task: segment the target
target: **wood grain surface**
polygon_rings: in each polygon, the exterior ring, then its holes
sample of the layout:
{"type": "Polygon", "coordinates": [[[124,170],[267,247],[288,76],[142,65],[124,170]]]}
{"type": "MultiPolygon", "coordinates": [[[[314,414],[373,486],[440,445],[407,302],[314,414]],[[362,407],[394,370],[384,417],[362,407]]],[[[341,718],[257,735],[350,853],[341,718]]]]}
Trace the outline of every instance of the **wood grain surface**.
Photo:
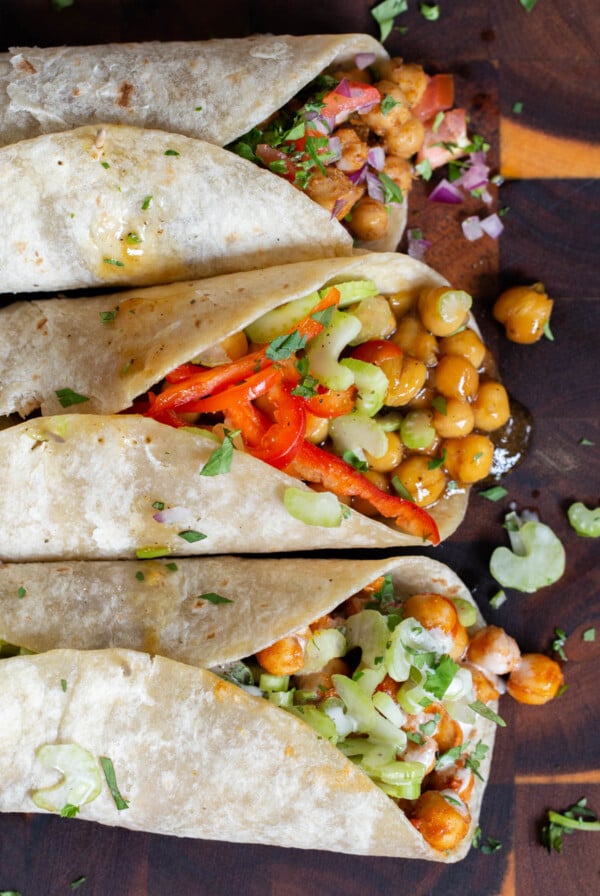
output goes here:
{"type": "MultiPolygon", "coordinates": [[[[585,795],[591,807],[600,813],[600,588],[597,542],[576,536],[566,521],[566,508],[576,499],[596,507],[600,500],[598,371],[600,342],[598,108],[598,10],[595,0],[540,0],[530,14],[515,0],[440,0],[438,22],[425,21],[416,0],[409,0],[409,9],[396,22],[408,29],[404,35],[395,30],[385,44],[391,53],[428,64],[430,71],[452,70],[477,131],[490,140],[492,164],[510,177],[498,190],[498,205],[508,210],[500,243],[485,238],[469,245],[461,235],[460,222],[473,208],[431,204],[422,186],[412,196],[410,218],[433,243],[426,260],[476,296],[476,314],[510,392],[530,409],[536,422],[532,449],[524,463],[506,479],[507,497],[495,505],[475,494],[465,523],[449,541],[430,554],[453,567],[472,590],[486,617],[515,635],[523,650],[550,653],[556,626],[567,632],[565,674],[568,689],[560,699],[544,707],[524,707],[504,698],[501,709],[508,725],[500,731],[481,819],[482,835],[501,841],[501,849],[489,855],[475,849],[455,866],[160,837],[106,828],[87,822],[31,815],[0,817],[0,890],[15,890],[24,896],[56,896],[73,892],[73,882],[85,877],[77,891],[84,896],[306,896],[357,896],[406,893],[429,896],[469,893],[478,896],[591,896],[600,892],[600,834],[578,833],[565,839],[563,854],[548,855],[540,843],[540,828],[547,808],[564,808],[585,795]],[[561,538],[567,553],[567,569],[559,583],[528,596],[513,591],[499,610],[490,609],[489,599],[497,589],[487,569],[491,550],[506,541],[501,521],[511,502],[537,511],[561,538]],[[543,280],[555,303],[551,324],[556,339],[525,348],[508,342],[491,316],[491,304],[500,287],[543,280]],[[583,641],[583,631],[596,626],[596,642],[583,641]]],[[[378,32],[366,0],[222,0],[212,4],[186,0],[75,0],[71,7],[55,13],[50,0],[0,0],[0,51],[12,46],[96,43],[110,40],[189,39],[243,35],[257,31],[300,33],[359,31],[378,32]]]]}

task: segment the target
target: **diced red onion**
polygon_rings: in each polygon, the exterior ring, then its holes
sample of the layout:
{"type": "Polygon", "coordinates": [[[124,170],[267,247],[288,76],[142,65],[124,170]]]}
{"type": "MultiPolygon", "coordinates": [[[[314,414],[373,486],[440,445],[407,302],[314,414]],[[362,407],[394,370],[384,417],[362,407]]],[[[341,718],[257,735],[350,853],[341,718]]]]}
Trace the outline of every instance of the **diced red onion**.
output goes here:
{"type": "Polygon", "coordinates": [[[419,231],[412,230],[408,230],[408,248],[407,252],[409,256],[423,262],[426,251],[431,247],[431,241],[413,235],[419,231]]]}
{"type": "Polygon", "coordinates": [[[342,153],[342,149],[340,137],[329,137],[328,146],[328,150],[331,155],[329,160],[332,162],[338,161],[341,157],[342,153]]]}
{"type": "Polygon", "coordinates": [[[162,510],[153,515],[153,518],[156,522],[166,524],[189,524],[191,516],[190,511],[183,507],[179,506],[175,506],[164,510],[162,510]]]}
{"type": "Polygon", "coordinates": [[[315,119],[319,117],[319,112],[316,110],[311,110],[305,113],[305,117],[306,121],[314,121],[315,119]]]}
{"type": "Polygon", "coordinates": [[[336,199],[332,208],[331,215],[331,219],[337,218],[338,214],[345,204],[345,200],[341,198],[336,199]]]}
{"type": "Polygon", "coordinates": [[[492,238],[497,239],[504,229],[504,225],[499,217],[495,212],[482,220],[481,225],[482,230],[492,238]]]}
{"type": "Polygon", "coordinates": [[[347,97],[351,97],[352,95],[351,89],[347,79],[344,77],[338,84],[334,91],[336,93],[343,96],[347,97]]]}
{"type": "Polygon", "coordinates": [[[458,204],[462,203],[464,199],[463,195],[457,187],[444,178],[436,186],[429,196],[429,200],[449,204],[458,204]]]}
{"type": "Polygon", "coordinates": [[[378,171],[383,169],[385,162],[385,149],[381,146],[375,146],[368,149],[367,160],[368,164],[378,171]]]}
{"type": "Polygon", "coordinates": [[[355,59],[355,64],[358,69],[363,70],[371,65],[375,62],[376,58],[376,54],[373,52],[362,52],[356,54],[355,59]]]}
{"type": "Polygon", "coordinates": [[[360,114],[366,114],[372,110],[380,102],[380,98],[377,101],[366,103],[360,106],[356,111],[360,114]]]}
{"type": "Polygon", "coordinates": [[[465,219],[461,225],[463,233],[466,239],[470,241],[474,241],[481,238],[484,232],[482,228],[480,220],[478,216],[474,215],[465,219]]]}
{"type": "Polygon", "coordinates": [[[471,191],[480,188],[488,184],[488,179],[489,169],[486,165],[477,164],[465,168],[460,177],[453,184],[461,186],[466,190],[471,191]]]}
{"type": "Polygon", "coordinates": [[[493,196],[492,195],[487,188],[480,192],[480,197],[484,203],[488,206],[492,204],[493,200],[493,196]]]}
{"type": "Polygon", "coordinates": [[[486,155],[487,154],[480,150],[469,154],[469,158],[472,165],[485,165],[487,160],[486,155]]]}
{"type": "Polygon", "coordinates": [[[355,185],[361,183],[365,180],[367,172],[367,165],[365,164],[359,169],[355,171],[347,172],[347,176],[351,182],[355,185]]]}
{"type": "Polygon", "coordinates": [[[385,198],[383,187],[378,175],[368,170],[366,174],[367,190],[370,197],[383,203],[385,198]]]}
{"type": "Polygon", "coordinates": [[[313,121],[314,128],[317,132],[326,136],[329,136],[333,130],[334,125],[332,120],[331,127],[329,124],[329,119],[324,119],[318,118],[313,121]]]}

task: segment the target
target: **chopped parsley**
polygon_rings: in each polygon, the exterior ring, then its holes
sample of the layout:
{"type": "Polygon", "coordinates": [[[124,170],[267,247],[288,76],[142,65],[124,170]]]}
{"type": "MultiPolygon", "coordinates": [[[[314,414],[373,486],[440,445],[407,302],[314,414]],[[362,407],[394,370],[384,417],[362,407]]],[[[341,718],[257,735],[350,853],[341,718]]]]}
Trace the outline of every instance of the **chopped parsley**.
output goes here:
{"type": "Polygon", "coordinates": [[[60,812],[60,817],[72,818],[76,817],[80,810],[80,807],[73,804],[68,803],[63,806],[60,812]]]}
{"type": "Polygon", "coordinates": [[[424,685],[425,690],[432,694],[435,698],[442,699],[450,684],[454,678],[459,667],[457,663],[448,655],[444,653],[435,666],[433,671],[427,673],[424,685]]]}
{"type": "Polygon", "coordinates": [[[104,323],[111,322],[115,320],[118,314],[119,310],[118,305],[115,309],[108,311],[103,311],[99,312],[100,320],[104,323]]]}
{"type": "Polygon", "coordinates": [[[559,813],[553,810],[549,810],[547,816],[548,820],[542,829],[541,836],[542,842],[550,854],[554,851],[562,853],[562,839],[564,834],[571,834],[575,831],[600,831],[600,823],[595,812],[587,808],[587,799],[583,797],[565,811],[559,813]]]}
{"type": "Polygon", "coordinates": [[[594,642],[596,635],[596,631],[594,627],[593,627],[584,631],[582,635],[582,640],[585,642],[594,642]]]}
{"type": "Polygon", "coordinates": [[[567,661],[567,657],[564,650],[564,647],[566,643],[567,637],[566,633],[561,628],[554,628],[554,634],[555,636],[552,642],[552,649],[563,661],[567,661]]]}
{"type": "Polygon", "coordinates": [[[465,765],[472,770],[475,775],[481,780],[484,780],[479,771],[480,764],[484,760],[490,748],[480,740],[473,751],[468,756],[465,761],[465,765]]]}
{"type": "Polygon", "coordinates": [[[367,462],[360,459],[356,454],[356,453],[349,449],[344,452],[342,456],[344,461],[357,470],[361,472],[365,472],[368,470],[368,466],[367,462]]]}
{"type": "Polygon", "coordinates": [[[63,692],[66,692],[67,690],[67,680],[64,678],[62,678],[61,681],[61,688],[63,692]]]}
{"type": "Polygon", "coordinates": [[[270,343],[265,352],[266,356],[272,360],[282,360],[288,358],[297,351],[303,348],[308,338],[303,336],[296,330],[288,334],[285,334],[276,338],[270,343]]]}
{"type": "Polygon", "coordinates": [[[99,759],[104,775],[117,809],[120,811],[128,808],[129,802],[123,798],[117,786],[115,770],[111,759],[102,755],[99,759]]]}
{"type": "Polygon", "coordinates": [[[379,3],[371,9],[371,15],[379,25],[380,29],[380,41],[384,42],[391,32],[394,25],[394,20],[396,16],[407,11],[408,7],[407,0],[384,0],[384,2],[379,3]]]}
{"type": "Polygon", "coordinates": [[[508,494],[507,489],[501,486],[494,486],[490,488],[479,492],[480,495],[490,501],[495,502],[500,500],[508,494]]]}
{"type": "Polygon", "coordinates": [[[152,195],[149,195],[144,198],[141,208],[143,210],[148,210],[151,206],[152,205],[153,199],[152,195]]]}
{"type": "Polygon", "coordinates": [[[233,439],[240,434],[240,430],[230,431],[226,429],[223,441],[220,446],[213,450],[209,458],[200,471],[200,475],[207,476],[214,476],[230,472],[234,449],[233,439]]]}
{"type": "Polygon", "coordinates": [[[124,267],[124,262],[117,259],[116,258],[104,257],[103,262],[108,265],[119,267],[124,267]]]}
{"type": "Polygon", "coordinates": [[[135,578],[140,582],[145,580],[145,576],[143,572],[139,570],[135,573],[135,578]]]}
{"type": "Polygon", "coordinates": [[[178,536],[184,540],[189,543],[194,543],[206,539],[207,535],[195,530],[184,530],[180,532],[179,531],[178,536]]]}
{"type": "Polygon", "coordinates": [[[336,310],[334,304],[320,311],[317,311],[310,315],[311,319],[312,319],[320,323],[325,327],[328,327],[332,320],[335,309],[336,310]]]}
{"type": "Polygon", "coordinates": [[[68,388],[56,390],[55,393],[62,407],[66,408],[71,406],[89,401],[88,397],[77,393],[68,388]]]}
{"type": "Polygon", "coordinates": [[[439,19],[440,13],[439,5],[437,4],[421,3],[419,7],[420,13],[426,20],[431,21],[436,21],[439,19]]]}
{"type": "Polygon", "coordinates": [[[26,595],[26,589],[22,586],[21,585],[18,589],[17,594],[18,598],[24,598],[26,595]]]}
{"type": "Polygon", "coordinates": [[[165,506],[165,503],[161,501],[157,501],[153,502],[152,507],[157,510],[160,511],[164,510],[165,506]]]}
{"type": "Polygon", "coordinates": [[[215,605],[232,603],[234,602],[230,599],[222,596],[216,593],[212,592],[207,592],[209,593],[204,593],[198,596],[197,600],[204,600],[209,602],[215,605]]]}
{"type": "Polygon", "coordinates": [[[167,149],[164,154],[166,156],[178,156],[181,154],[177,151],[172,149],[167,149]]]}
{"type": "Polygon", "coordinates": [[[103,168],[108,169],[110,168],[110,164],[106,161],[102,161],[101,164],[103,168]]]}

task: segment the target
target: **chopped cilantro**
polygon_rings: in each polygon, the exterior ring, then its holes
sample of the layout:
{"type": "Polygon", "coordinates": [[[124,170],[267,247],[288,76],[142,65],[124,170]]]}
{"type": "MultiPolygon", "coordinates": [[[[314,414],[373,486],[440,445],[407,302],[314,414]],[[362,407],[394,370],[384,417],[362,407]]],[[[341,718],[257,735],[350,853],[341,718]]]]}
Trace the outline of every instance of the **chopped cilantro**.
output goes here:
{"type": "Polygon", "coordinates": [[[195,107],[194,111],[198,112],[203,111],[203,107],[202,106],[198,106],[196,107],[195,107]]]}
{"type": "Polygon", "coordinates": [[[68,803],[63,806],[60,813],[60,816],[70,818],[76,817],[80,810],[81,807],[68,803]]]}
{"type": "Polygon", "coordinates": [[[137,571],[135,575],[135,578],[139,581],[143,581],[145,580],[145,576],[143,572],[141,571],[137,571]]]}
{"type": "Polygon", "coordinates": [[[407,0],[384,0],[384,2],[379,3],[371,9],[371,15],[379,25],[380,29],[380,41],[384,42],[391,32],[394,22],[396,16],[407,11],[408,7],[407,0]]]}
{"type": "Polygon", "coordinates": [[[103,311],[99,312],[99,316],[101,321],[105,323],[108,322],[114,321],[118,315],[119,309],[117,306],[116,308],[110,311],[103,311]]]}
{"type": "Polygon", "coordinates": [[[406,734],[408,740],[418,745],[421,745],[426,741],[423,735],[417,732],[407,731],[406,734]]]}
{"type": "Polygon", "coordinates": [[[440,700],[444,695],[450,684],[454,678],[459,667],[457,663],[449,656],[444,653],[435,665],[433,671],[428,672],[424,684],[424,689],[440,700]]]}
{"type": "Polygon", "coordinates": [[[24,598],[26,595],[26,590],[23,586],[19,586],[17,593],[18,598],[24,598]]]}
{"type": "Polygon", "coordinates": [[[160,511],[164,510],[165,506],[165,503],[161,501],[157,501],[153,502],[152,507],[157,510],[160,511]]]}
{"type": "Polygon", "coordinates": [[[174,562],[170,562],[164,565],[167,570],[174,572],[178,570],[178,565],[174,562]]]}
{"type": "Polygon", "coordinates": [[[67,680],[64,678],[62,678],[61,681],[61,688],[63,692],[66,692],[67,690],[67,680]]]}
{"type": "Polygon", "coordinates": [[[104,263],[113,266],[120,267],[124,267],[124,262],[117,259],[116,258],[104,257],[103,260],[104,263]]]}
{"type": "Polygon", "coordinates": [[[485,843],[480,846],[480,851],[484,854],[492,854],[496,852],[502,848],[502,842],[489,836],[488,836],[485,843]]]}
{"type": "Polygon", "coordinates": [[[501,486],[494,486],[490,488],[479,492],[480,495],[490,501],[495,502],[502,499],[508,494],[507,489],[501,486]]]}
{"type": "Polygon", "coordinates": [[[118,788],[116,780],[116,776],[113,764],[110,758],[102,756],[99,759],[104,775],[117,809],[120,811],[128,808],[129,802],[122,797],[118,788]]]}
{"type": "Polygon", "coordinates": [[[390,94],[386,94],[380,104],[381,111],[384,116],[387,116],[396,105],[402,105],[401,102],[395,99],[390,94]]]}
{"type": "Polygon", "coordinates": [[[198,531],[194,530],[184,530],[180,532],[179,531],[178,536],[184,540],[189,543],[194,543],[206,539],[207,537],[206,535],[198,531]]]}
{"type": "Polygon", "coordinates": [[[594,642],[596,635],[596,631],[594,627],[587,629],[583,632],[582,637],[583,642],[594,642]]]}
{"type": "Polygon", "coordinates": [[[200,475],[207,476],[213,476],[230,472],[234,449],[233,439],[240,434],[240,430],[230,431],[226,429],[223,441],[220,446],[213,450],[209,458],[200,471],[200,475]]]}
{"type": "Polygon", "coordinates": [[[553,810],[548,811],[548,822],[543,826],[541,835],[543,844],[550,854],[553,850],[559,853],[562,852],[562,840],[563,834],[570,834],[577,830],[582,831],[600,831],[600,823],[595,812],[587,808],[587,799],[583,797],[565,811],[560,813],[553,810]]]}
{"type": "Polygon", "coordinates": [[[479,700],[476,700],[468,705],[476,713],[502,727],[506,727],[506,723],[502,718],[483,702],[479,700]]]}
{"type": "Polygon", "coordinates": [[[230,599],[222,596],[216,593],[212,592],[207,592],[209,593],[204,593],[198,596],[197,600],[205,600],[211,603],[216,605],[221,604],[233,603],[234,602],[230,599]]]}
{"type": "Polygon", "coordinates": [[[552,642],[552,649],[563,661],[567,661],[567,657],[564,650],[567,638],[565,631],[559,628],[554,628],[554,634],[555,636],[552,642]]]}
{"type": "Polygon", "coordinates": [[[489,747],[480,740],[473,751],[468,756],[465,762],[465,765],[472,770],[474,774],[482,780],[483,779],[479,771],[479,768],[481,763],[489,751],[489,747]]]}
{"type": "Polygon", "coordinates": [[[143,210],[148,210],[151,206],[152,205],[153,199],[152,195],[149,195],[144,198],[141,208],[143,210]]]}
{"type": "Polygon", "coordinates": [[[439,19],[440,13],[439,5],[437,4],[421,3],[419,7],[420,13],[426,20],[431,21],[436,21],[439,19]]]}
{"type": "Polygon", "coordinates": [[[68,388],[56,390],[55,393],[62,407],[66,408],[76,404],[87,402],[90,399],[86,396],[81,395],[68,388]]]}
{"type": "Polygon", "coordinates": [[[423,180],[428,181],[432,178],[432,169],[431,162],[427,159],[425,159],[419,163],[415,166],[415,170],[419,173],[423,180]]]}
{"type": "Polygon", "coordinates": [[[348,450],[343,453],[343,460],[355,469],[361,472],[365,472],[368,470],[368,466],[367,462],[362,460],[351,450],[348,450]]]}
{"type": "Polygon", "coordinates": [[[273,340],[266,349],[266,356],[272,360],[282,360],[288,358],[305,345],[307,338],[303,336],[296,330],[291,333],[282,335],[273,340]]]}
{"type": "Polygon", "coordinates": [[[336,310],[334,304],[320,311],[317,311],[310,315],[312,319],[320,323],[325,327],[328,327],[332,320],[333,315],[335,310],[336,310]]]}
{"type": "Polygon", "coordinates": [[[109,169],[110,168],[110,164],[106,161],[102,161],[101,164],[105,169],[109,169]]]}
{"type": "Polygon", "coordinates": [[[432,458],[428,463],[428,469],[433,470],[439,468],[445,463],[447,451],[444,449],[441,456],[432,458]]]}
{"type": "Polygon", "coordinates": [[[532,11],[535,6],[537,2],[537,0],[520,0],[520,3],[523,8],[528,12],[532,11]]]}
{"type": "Polygon", "coordinates": [[[167,149],[164,154],[166,156],[178,156],[181,154],[177,151],[172,149],[167,149]]]}
{"type": "Polygon", "coordinates": [[[397,203],[401,204],[403,201],[403,194],[401,189],[392,178],[384,172],[382,171],[377,174],[378,178],[382,185],[384,190],[384,204],[397,203]]]}

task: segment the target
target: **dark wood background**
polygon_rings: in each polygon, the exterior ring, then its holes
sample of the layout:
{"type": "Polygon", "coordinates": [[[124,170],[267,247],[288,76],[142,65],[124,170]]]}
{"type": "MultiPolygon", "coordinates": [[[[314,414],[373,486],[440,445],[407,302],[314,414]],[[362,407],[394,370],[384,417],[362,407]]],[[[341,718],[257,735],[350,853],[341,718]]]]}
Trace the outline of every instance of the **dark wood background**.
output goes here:
{"type": "MultiPolygon", "coordinates": [[[[507,479],[508,497],[495,505],[474,494],[467,520],[453,538],[434,552],[436,557],[454,567],[473,591],[485,615],[517,637],[524,650],[550,652],[555,626],[567,632],[566,693],[546,707],[520,707],[505,697],[501,709],[509,727],[500,731],[481,819],[482,835],[501,841],[501,849],[490,855],[475,849],[456,866],[159,837],[106,828],[86,822],[31,815],[0,817],[0,890],[16,889],[24,896],[56,896],[72,892],[72,882],[85,877],[78,891],[86,896],[305,896],[352,896],[409,892],[415,896],[469,893],[478,896],[545,896],[549,893],[586,896],[600,892],[600,834],[579,833],[565,839],[563,855],[547,855],[538,838],[546,809],[564,808],[586,795],[590,806],[600,813],[600,596],[597,542],[579,537],[567,525],[566,508],[575,499],[596,507],[600,501],[598,372],[600,335],[598,143],[599,21],[596,0],[539,0],[534,10],[527,14],[517,0],[439,0],[440,19],[431,23],[420,16],[418,0],[409,0],[410,9],[396,22],[409,30],[403,35],[395,31],[385,44],[391,52],[456,74],[460,96],[468,106],[476,129],[491,141],[494,166],[512,176],[499,189],[498,205],[509,208],[499,244],[487,238],[467,245],[458,224],[466,209],[428,203],[423,189],[414,192],[410,217],[433,243],[426,260],[477,296],[476,316],[499,359],[502,375],[511,393],[531,409],[536,423],[532,450],[525,462],[507,479]],[[569,561],[562,581],[529,597],[512,591],[502,609],[490,610],[488,600],[497,589],[488,572],[489,553],[506,539],[501,524],[509,503],[535,509],[563,540],[569,561]],[[489,312],[499,287],[542,279],[555,302],[551,325],[556,339],[525,348],[507,342],[489,312]],[[596,626],[596,643],[583,642],[583,630],[596,626]],[[520,116],[512,112],[515,101],[524,104],[520,116]]],[[[75,0],[72,7],[55,13],[50,0],[0,0],[0,51],[12,45],[97,43],[110,40],[201,39],[263,31],[301,33],[360,31],[378,34],[367,0],[216,0],[75,0]]]]}

